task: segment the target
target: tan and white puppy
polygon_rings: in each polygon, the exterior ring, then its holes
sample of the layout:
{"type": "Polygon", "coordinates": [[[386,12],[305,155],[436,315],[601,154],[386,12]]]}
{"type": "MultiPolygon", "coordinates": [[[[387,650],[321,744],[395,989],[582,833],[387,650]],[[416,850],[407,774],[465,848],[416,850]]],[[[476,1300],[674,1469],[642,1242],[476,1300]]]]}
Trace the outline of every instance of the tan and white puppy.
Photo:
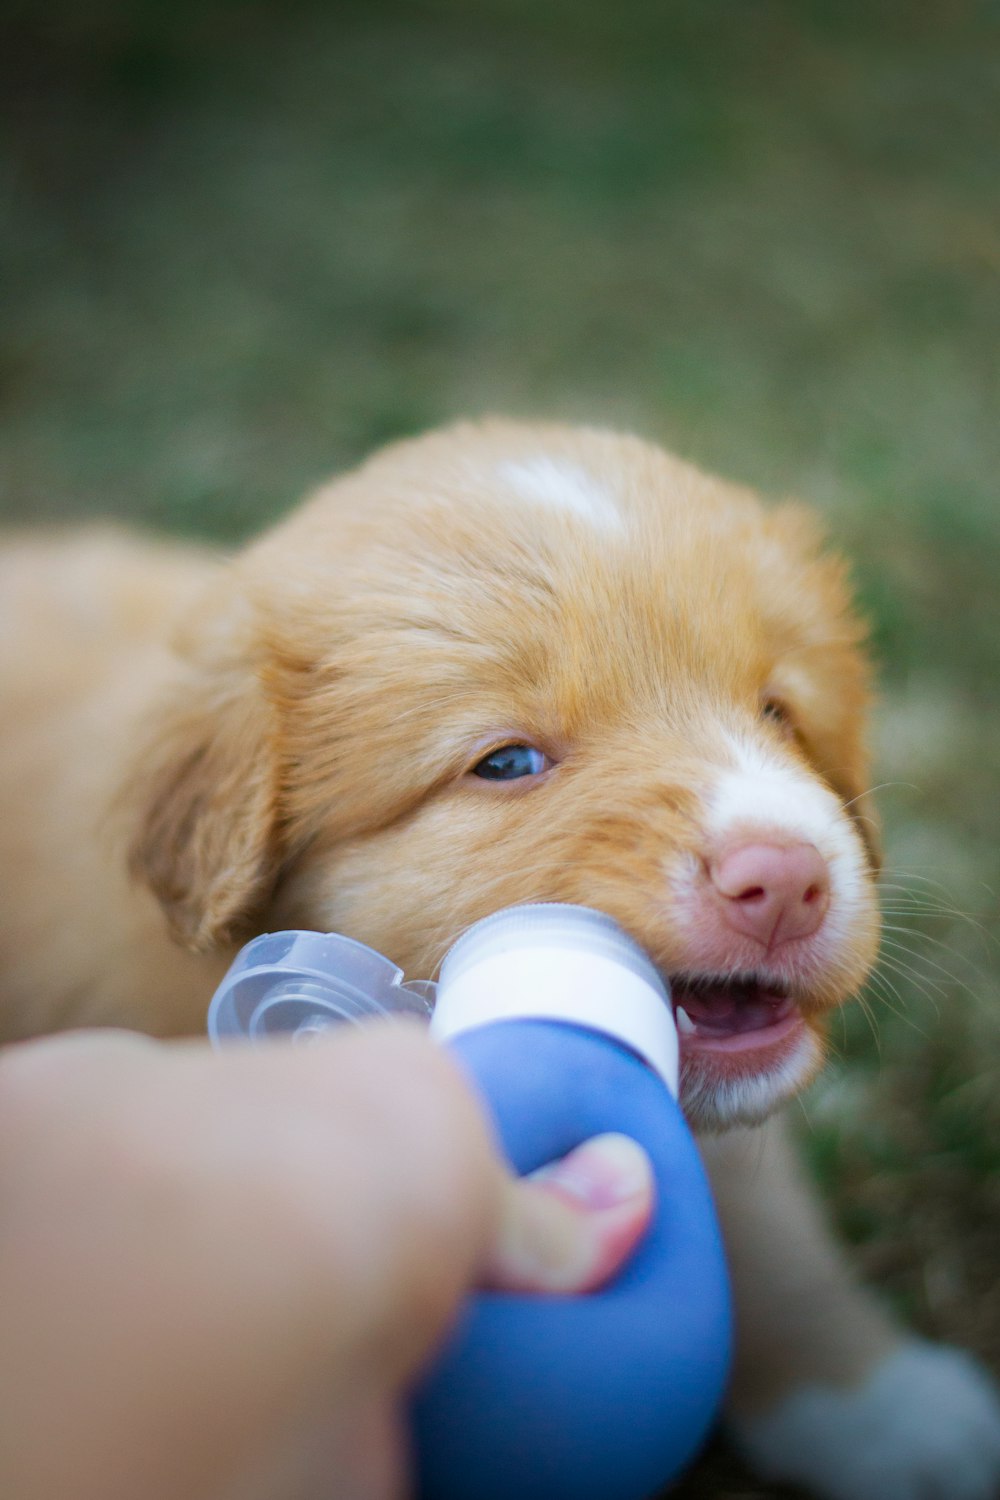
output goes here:
{"type": "MultiPolygon", "coordinates": [[[[9,894],[2,941],[5,1035],[105,1021],[166,1033],[201,1029],[208,997],[233,945],[258,930],[295,925],[341,930],[386,952],[412,976],[431,976],[456,934],[485,913],[522,900],[576,901],[606,910],[640,941],[671,981],[681,1038],[683,1105],[702,1132],[758,1125],[817,1071],[829,1012],[859,989],[876,955],[878,927],[864,726],[869,676],[841,564],[821,553],[813,520],[796,506],[773,509],[631,437],[585,430],[486,422],[399,444],[326,489],[232,562],[116,538],[13,542],[0,557],[0,622],[6,642],[0,853],[9,894]]],[[[901,1340],[846,1276],[778,1135],[739,1128],[706,1145],[729,1234],[740,1309],[740,1349],[733,1401],[735,1432],[764,1472],[805,1480],[828,1496],[993,1495],[1000,1481],[1000,1412],[985,1378],[959,1356],[901,1340]]]]}

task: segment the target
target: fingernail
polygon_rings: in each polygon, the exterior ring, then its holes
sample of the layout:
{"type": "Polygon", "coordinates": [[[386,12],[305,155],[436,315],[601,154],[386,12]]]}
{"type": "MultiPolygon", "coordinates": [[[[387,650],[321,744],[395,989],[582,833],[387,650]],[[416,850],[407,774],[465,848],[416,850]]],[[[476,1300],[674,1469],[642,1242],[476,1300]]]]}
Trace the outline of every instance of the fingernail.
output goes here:
{"type": "Polygon", "coordinates": [[[591,1290],[605,1281],[617,1270],[641,1236],[650,1216],[653,1191],[652,1166],[638,1144],[623,1135],[609,1134],[589,1140],[560,1161],[540,1169],[516,1187],[496,1252],[488,1284],[508,1290],[567,1293],[591,1290]]]}
{"type": "Polygon", "coordinates": [[[547,1165],[529,1176],[528,1181],[542,1185],[591,1211],[600,1211],[617,1207],[650,1192],[652,1177],[648,1156],[633,1139],[621,1133],[608,1133],[590,1139],[561,1160],[547,1165]]]}

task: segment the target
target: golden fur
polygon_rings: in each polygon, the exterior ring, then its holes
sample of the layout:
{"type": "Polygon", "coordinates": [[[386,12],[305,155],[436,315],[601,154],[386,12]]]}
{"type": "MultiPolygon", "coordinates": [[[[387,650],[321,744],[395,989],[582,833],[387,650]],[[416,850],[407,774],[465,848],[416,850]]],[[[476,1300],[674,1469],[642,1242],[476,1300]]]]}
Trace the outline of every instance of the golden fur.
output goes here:
{"type": "MultiPolygon", "coordinates": [[[[396,446],[326,488],[234,560],[112,533],[9,539],[0,549],[0,693],[0,856],[5,890],[0,945],[0,1041],[71,1025],[122,1024],[161,1034],[203,1031],[207,1002],[237,943],[257,931],[292,925],[342,930],[386,952],[413,977],[430,977],[454,936],[486,912],[524,899],[574,900],[608,910],[642,943],[693,1006],[720,981],[724,1015],[734,992],[752,1024],[720,1047],[703,1017],[681,1031],[683,1104],[701,1128],[758,1121],[803,1084],[819,1063],[827,1014],[860,986],[874,958],[878,930],[865,730],[869,675],[842,565],[824,553],[813,518],[795,505],[772,508],[630,436],[500,422],[464,426],[396,446]],[[719,869],[764,847],[767,860],[799,859],[830,877],[817,924],[764,946],[729,919],[719,869]],[[532,774],[504,783],[473,774],[485,755],[503,745],[532,746],[532,774]],[[761,1031],[746,1005],[772,1016],[786,1019],[761,1031]]],[[[736,1435],[764,1472],[809,1483],[830,1500],[926,1492],[992,1495],[1000,1442],[1000,1409],[982,1374],[953,1352],[905,1341],[849,1277],[774,1119],[764,1129],[723,1131],[703,1143],[730,1249],[737,1307],[737,1361],[729,1411],[736,1435]]]]}
{"type": "MultiPolygon", "coordinates": [[[[703,808],[737,741],[818,779],[845,803],[844,823],[869,838],[864,730],[869,680],[841,564],[822,553],[812,517],[794,505],[765,511],[751,493],[708,477],[637,439],[599,432],[489,422],[397,445],[331,485],[232,562],[119,537],[11,543],[0,557],[5,639],[14,645],[3,683],[8,718],[0,752],[7,800],[0,839],[4,869],[16,872],[3,939],[6,1036],[95,1021],[140,1025],[161,1033],[198,1028],[220,959],[197,962],[270,925],[312,925],[345,931],[387,952],[412,975],[430,975],[456,933],[486,912],[523,899],[577,900],[611,912],[670,974],[690,967],[691,938],[668,891],[679,867],[704,858],[703,808]],[[492,746],[515,739],[539,745],[557,765],[532,783],[484,783],[467,772],[492,746]],[[111,805],[130,852],[131,888],[105,822],[111,805]],[[145,886],[154,893],[179,944],[168,944],[145,886]],[[762,718],[762,705],[780,699],[788,722],[762,718]]],[[[876,923],[870,889],[860,893],[847,934],[801,982],[797,996],[811,1025],[859,986],[873,957],[876,923]]]]}

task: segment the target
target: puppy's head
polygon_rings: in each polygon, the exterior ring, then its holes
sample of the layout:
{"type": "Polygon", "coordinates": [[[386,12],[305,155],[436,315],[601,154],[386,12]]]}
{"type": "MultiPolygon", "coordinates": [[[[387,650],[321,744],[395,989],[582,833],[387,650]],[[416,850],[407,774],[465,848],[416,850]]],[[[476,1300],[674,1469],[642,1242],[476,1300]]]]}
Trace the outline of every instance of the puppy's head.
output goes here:
{"type": "Polygon", "coordinates": [[[161,720],[147,765],[133,866],[155,889],[180,936],[197,946],[221,945],[262,926],[305,925],[343,931],[386,952],[413,976],[431,976],[453,938],[483,914],[522,900],[581,902],[609,912],[646,948],[671,981],[681,1035],[683,1103],[701,1127],[759,1118],[809,1079],[822,1057],[824,1017],[864,980],[878,942],[864,729],[868,675],[840,564],[820,554],[811,519],[793,507],[765,512],[751,494],[707,477],[637,439],[589,431],[486,423],[399,445],[326,489],[234,563],[204,622],[192,622],[189,679],[161,720]]]}

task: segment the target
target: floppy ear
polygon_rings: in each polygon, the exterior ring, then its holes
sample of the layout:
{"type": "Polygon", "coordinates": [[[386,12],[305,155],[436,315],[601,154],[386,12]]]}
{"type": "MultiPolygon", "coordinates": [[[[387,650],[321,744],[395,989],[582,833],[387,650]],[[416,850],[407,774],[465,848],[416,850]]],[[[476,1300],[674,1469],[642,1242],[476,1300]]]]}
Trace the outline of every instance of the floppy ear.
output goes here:
{"type": "Polygon", "coordinates": [[[150,888],[161,903],[175,937],[199,952],[239,940],[269,897],[278,870],[277,803],[277,762],[273,715],[249,660],[195,662],[186,681],[177,684],[151,723],[148,742],[139,759],[127,799],[134,822],[128,854],[130,873],[150,888]]]}
{"type": "Polygon", "coordinates": [[[866,750],[862,747],[858,752],[851,769],[846,775],[830,776],[831,783],[844,800],[845,809],[865,847],[872,873],[879,875],[883,862],[881,824],[870,788],[870,763],[866,750]]]}
{"type": "Polygon", "coordinates": [[[769,568],[770,592],[767,604],[784,657],[777,669],[779,692],[783,677],[788,684],[790,701],[802,705],[802,728],[811,760],[839,796],[864,843],[873,872],[878,873],[882,860],[880,829],[871,792],[871,758],[868,743],[868,722],[872,699],[872,665],[867,647],[868,627],[858,611],[846,561],[827,549],[822,529],[813,513],[793,503],[777,507],[769,513],[768,528],[795,566],[769,568]]]}
{"type": "Polygon", "coordinates": [[[871,757],[868,744],[868,722],[871,698],[869,663],[860,643],[860,628],[858,624],[858,643],[845,647],[839,644],[826,652],[828,673],[824,695],[829,718],[824,727],[822,751],[817,757],[819,767],[834,790],[842,799],[844,807],[864,845],[872,872],[878,875],[882,864],[881,828],[872,791],[871,757]]]}

